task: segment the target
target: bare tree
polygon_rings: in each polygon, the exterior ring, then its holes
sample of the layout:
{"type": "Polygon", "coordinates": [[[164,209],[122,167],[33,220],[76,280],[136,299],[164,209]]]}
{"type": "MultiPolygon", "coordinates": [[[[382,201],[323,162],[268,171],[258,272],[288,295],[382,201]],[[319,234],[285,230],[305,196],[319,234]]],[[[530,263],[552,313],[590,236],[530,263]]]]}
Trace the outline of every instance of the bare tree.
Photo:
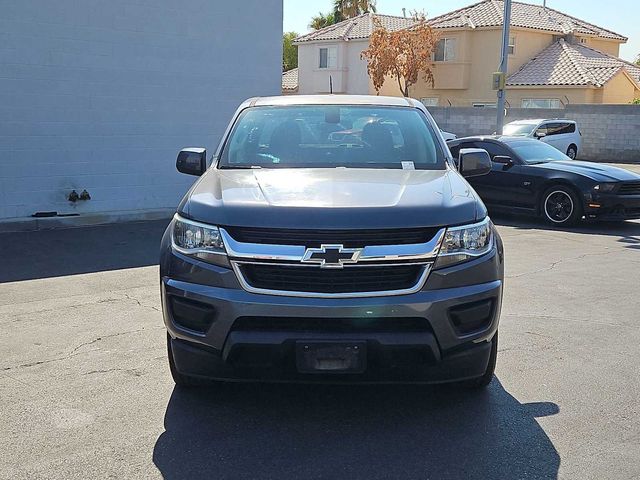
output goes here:
{"type": "Polygon", "coordinates": [[[434,82],[432,54],[437,42],[437,35],[427,23],[424,14],[414,13],[415,24],[408,28],[394,31],[390,31],[383,27],[379,19],[374,19],[375,28],[370,38],[369,48],[362,52],[361,57],[368,61],[368,72],[378,93],[388,77],[397,79],[399,89],[403,96],[408,97],[410,87],[418,82],[420,75],[424,75],[425,80],[433,86],[434,82]]]}

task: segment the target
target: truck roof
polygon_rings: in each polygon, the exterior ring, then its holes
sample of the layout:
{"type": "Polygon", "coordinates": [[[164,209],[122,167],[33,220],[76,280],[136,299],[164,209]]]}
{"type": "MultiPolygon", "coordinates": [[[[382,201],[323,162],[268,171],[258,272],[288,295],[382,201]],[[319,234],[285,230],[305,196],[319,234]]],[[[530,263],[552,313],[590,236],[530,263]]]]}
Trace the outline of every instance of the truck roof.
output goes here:
{"type": "Polygon", "coordinates": [[[408,98],[398,97],[366,95],[294,95],[282,96],[258,97],[250,99],[245,102],[246,106],[277,106],[300,105],[374,105],[378,106],[415,107],[422,105],[417,100],[408,98]]]}

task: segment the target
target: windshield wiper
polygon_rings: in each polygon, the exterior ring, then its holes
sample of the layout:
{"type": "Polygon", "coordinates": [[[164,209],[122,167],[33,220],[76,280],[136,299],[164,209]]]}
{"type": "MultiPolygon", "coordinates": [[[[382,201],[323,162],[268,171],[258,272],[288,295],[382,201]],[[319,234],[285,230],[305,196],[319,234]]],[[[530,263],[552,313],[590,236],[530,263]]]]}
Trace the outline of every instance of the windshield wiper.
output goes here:
{"type": "Polygon", "coordinates": [[[264,167],[257,165],[224,165],[219,168],[223,169],[261,169],[264,167]]]}

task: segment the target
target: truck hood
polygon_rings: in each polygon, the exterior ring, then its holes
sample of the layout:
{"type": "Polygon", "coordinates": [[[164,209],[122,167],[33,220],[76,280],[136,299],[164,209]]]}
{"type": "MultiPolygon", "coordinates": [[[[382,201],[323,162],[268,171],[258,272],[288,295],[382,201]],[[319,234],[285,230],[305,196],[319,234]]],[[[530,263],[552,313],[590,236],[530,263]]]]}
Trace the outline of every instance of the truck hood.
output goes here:
{"type": "Polygon", "coordinates": [[[598,163],[570,160],[572,161],[555,161],[533,165],[535,167],[564,172],[569,172],[587,177],[597,182],[634,181],[640,181],[640,175],[625,169],[598,163]]]}
{"type": "Polygon", "coordinates": [[[273,169],[225,170],[211,169],[200,178],[181,202],[179,209],[180,214],[197,221],[218,225],[285,228],[363,229],[442,226],[469,223],[486,217],[486,209],[473,190],[457,172],[450,169],[433,171],[334,168],[336,169],[273,169]]]}

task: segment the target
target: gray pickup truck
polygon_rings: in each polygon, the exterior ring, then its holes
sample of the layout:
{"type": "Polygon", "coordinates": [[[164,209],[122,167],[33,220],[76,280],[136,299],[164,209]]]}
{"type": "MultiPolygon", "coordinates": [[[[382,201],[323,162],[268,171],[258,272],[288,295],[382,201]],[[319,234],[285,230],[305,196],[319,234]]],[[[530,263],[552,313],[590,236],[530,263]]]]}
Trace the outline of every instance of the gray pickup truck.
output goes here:
{"type": "Polygon", "coordinates": [[[212,380],[323,382],[393,382],[456,383],[482,388],[490,383],[495,368],[504,271],[502,242],[480,199],[464,178],[487,173],[492,166],[486,150],[462,149],[455,164],[436,124],[422,104],[412,99],[365,96],[292,96],[249,99],[238,108],[212,160],[203,148],[189,148],[178,153],[177,170],[200,177],[184,197],[162,240],[160,269],[161,291],[171,373],[177,385],[189,386],[212,380]]]}

